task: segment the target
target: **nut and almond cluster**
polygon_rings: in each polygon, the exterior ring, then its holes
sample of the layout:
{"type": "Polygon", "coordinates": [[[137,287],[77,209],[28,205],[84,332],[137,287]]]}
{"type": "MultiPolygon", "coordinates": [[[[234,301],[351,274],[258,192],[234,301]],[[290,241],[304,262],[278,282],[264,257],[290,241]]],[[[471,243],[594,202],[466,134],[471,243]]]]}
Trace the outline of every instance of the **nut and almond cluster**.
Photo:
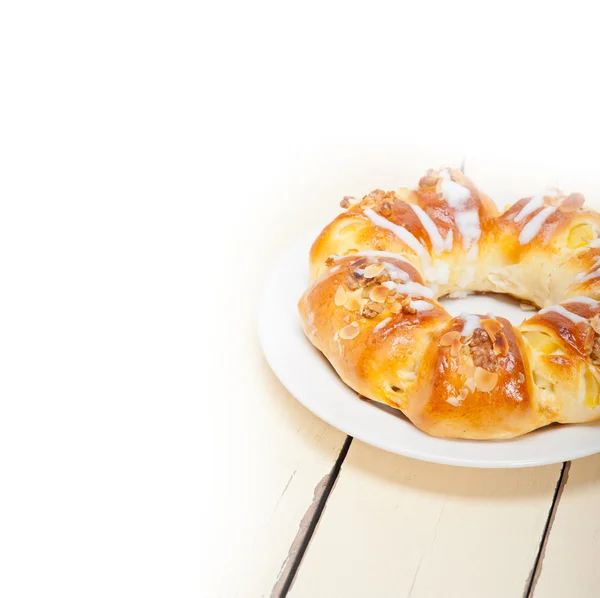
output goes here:
{"type": "Polygon", "coordinates": [[[483,392],[489,392],[496,387],[498,380],[498,357],[508,355],[508,343],[500,322],[491,318],[481,320],[479,327],[475,329],[471,335],[463,337],[460,332],[455,330],[445,333],[440,340],[440,346],[449,347],[451,356],[456,358],[463,357],[459,361],[457,371],[466,378],[464,387],[459,394],[460,399],[464,400],[468,393],[477,390],[483,392]]]}
{"type": "Polygon", "coordinates": [[[361,199],[353,196],[344,196],[340,203],[340,207],[347,209],[359,204],[364,208],[368,207],[372,208],[383,217],[389,217],[393,214],[394,203],[398,200],[406,201],[410,194],[409,189],[403,188],[396,191],[386,191],[378,189],[372,191],[361,199]]]}
{"type": "MultiPolygon", "coordinates": [[[[334,296],[334,302],[336,306],[343,307],[353,314],[368,319],[376,318],[384,312],[388,312],[392,314],[407,313],[413,314],[417,312],[411,305],[411,300],[410,296],[398,293],[393,285],[403,282],[395,275],[398,271],[399,267],[381,262],[369,261],[369,258],[363,258],[353,265],[352,270],[347,275],[343,283],[338,286],[334,296]]],[[[359,325],[355,322],[350,322],[351,314],[347,314],[343,320],[348,324],[339,331],[339,338],[346,340],[354,338],[359,334],[359,325]]]]}

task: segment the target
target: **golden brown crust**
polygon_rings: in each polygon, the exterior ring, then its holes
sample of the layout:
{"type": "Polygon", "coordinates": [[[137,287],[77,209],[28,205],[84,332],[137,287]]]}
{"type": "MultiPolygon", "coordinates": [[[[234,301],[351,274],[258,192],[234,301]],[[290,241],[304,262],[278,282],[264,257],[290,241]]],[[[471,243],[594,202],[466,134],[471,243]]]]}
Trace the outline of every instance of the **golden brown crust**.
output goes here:
{"type": "Polygon", "coordinates": [[[458,170],[428,171],[415,190],[401,189],[395,192],[376,190],[360,200],[344,198],[342,205],[347,210],[326,227],[312,245],[310,256],[312,284],[298,303],[305,332],[313,344],[322,351],[344,381],[360,394],[402,410],[421,429],[435,436],[478,439],[509,438],[554,422],[592,421],[600,417],[600,305],[586,298],[600,297],[600,247],[600,215],[582,208],[584,199],[578,194],[524,198],[499,215],[492,201],[458,170]],[[465,316],[453,319],[435,299],[456,291],[507,293],[540,306],[566,301],[532,316],[517,329],[503,318],[465,316]]]}

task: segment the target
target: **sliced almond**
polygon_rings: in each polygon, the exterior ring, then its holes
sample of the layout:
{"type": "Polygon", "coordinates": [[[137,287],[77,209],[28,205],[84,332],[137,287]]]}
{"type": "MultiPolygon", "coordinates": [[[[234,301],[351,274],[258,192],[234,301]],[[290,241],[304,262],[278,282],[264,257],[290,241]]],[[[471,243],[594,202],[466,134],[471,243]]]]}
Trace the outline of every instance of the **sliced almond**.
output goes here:
{"type": "Polygon", "coordinates": [[[596,315],[590,319],[590,324],[595,332],[599,334],[600,334],[600,314],[596,315]]]}
{"type": "Polygon", "coordinates": [[[525,377],[523,373],[519,372],[517,377],[518,381],[518,382],[522,384],[525,380],[525,377]]]}
{"type": "Polygon", "coordinates": [[[441,337],[440,342],[440,346],[451,346],[457,339],[460,343],[460,333],[457,331],[451,331],[446,333],[441,337]]]}
{"type": "Polygon", "coordinates": [[[498,380],[498,374],[495,372],[491,372],[480,367],[475,367],[474,380],[478,390],[482,392],[489,392],[495,388],[497,384],[498,380]]]}
{"type": "Polygon", "coordinates": [[[399,302],[395,302],[390,306],[390,310],[393,314],[397,314],[401,312],[402,310],[402,306],[399,302]]]}
{"type": "Polygon", "coordinates": [[[464,374],[468,380],[470,378],[472,379],[474,375],[475,370],[475,366],[471,360],[463,360],[463,366],[464,374]]]}
{"type": "Polygon", "coordinates": [[[466,379],[465,384],[466,389],[470,392],[474,392],[477,386],[476,385],[475,380],[471,377],[470,377],[466,379]]]}
{"type": "Polygon", "coordinates": [[[424,188],[431,187],[435,187],[439,178],[438,176],[430,175],[426,175],[419,180],[419,186],[424,188]]]}
{"type": "Polygon", "coordinates": [[[341,306],[345,304],[347,299],[347,295],[345,290],[343,286],[339,285],[337,289],[336,294],[335,292],[334,302],[336,306],[341,306]]]}
{"type": "Polygon", "coordinates": [[[568,196],[560,203],[559,208],[561,212],[565,212],[567,213],[576,211],[581,208],[585,204],[585,200],[584,196],[580,193],[573,193],[568,196]]]}
{"type": "Polygon", "coordinates": [[[352,296],[350,296],[346,301],[344,305],[345,308],[350,311],[355,312],[360,310],[362,306],[360,302],[356,297],[352,296]]]}
{"type": "Polygon", "coordinates": [[[359,203],[360,203],[361,200],[353,196],[346,196],[342,199],[345,200],[347,200],[350,205],[355,205],[359,203]]]}
{"type": "Polygon", "coordinates": [[[453,357],[458,357],[460,350],[462,346],[460,338],[460,336],[453,338],[450,348],[450,352],[453,357]]]}
{"type": "Polygon", "coordinates": [[[493,348],[495,356],[507,356],[509,347],[507,339],[504,333],[500,332],[497,337],[493,341],[493,348]]]}
{"type": "Polygon", "coordinates": [[[385,264],[381,264],[372,264],[366,267],[364,271],[364,278],[374,278],[379,275],[383,272],[385,268],[385,264]]]}
{"type": "Polygon", "coordinates": [[[339,332],[339,338],[345,340],[349,340],[353,339],[357,337],[360,331],[358,324],[354,322],[342,328],[339,332]]]}
{"type": "Polygon", "coordinates": [[[380,303],[384,303],[388,295],[388,289],[381,285],[379,285],[372,288],[369,294],[369,298],[373,301],[380,303]]]}
{"type": "Polygon", "coordinates": [[[495,339],[502,330],[502,324],[498,320],[492,319],[484,319],[480,321],[480,327],[484,329],[488,334],[491,340],[494,341],[495,339]]]}

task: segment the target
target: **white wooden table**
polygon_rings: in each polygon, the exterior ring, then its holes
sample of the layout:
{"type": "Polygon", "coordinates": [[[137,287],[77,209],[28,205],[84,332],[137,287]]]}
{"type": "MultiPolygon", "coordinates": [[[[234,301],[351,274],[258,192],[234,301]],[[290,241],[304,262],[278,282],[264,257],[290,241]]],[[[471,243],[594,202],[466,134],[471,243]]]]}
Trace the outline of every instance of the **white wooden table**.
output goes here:
{"type": "MultiPolygon", "coordinates": [[[[266,463],[260,502],[253,505],[254,533],[247,536],[243,552],[230,562],[242,563],[243,574],[226,580],[222,596],[364,597],[529,597],[598,596],[600,592],[600,516],[597,509],[600,499],[600,455],[555,465],[511,470],[487,470],[458,468],[416,461],[379,450],[345,435],[324,423],[297,403],[275,378],[261,358],[260,373],[256,380],[262,391],[253,394],[262,405],[261,434],[266,463]]],[[[450,153],[405,156],[400,175],[385,173],[386,153],[371,156],[358,174],[348,169],[343,180],[333,175],[328,179],[300,182],[296,188],[288,191],[290,202],[273,215],[270,225],[279,233],[268,247],[285,247],[293,234],[306,229],[306,224],[325,223],[336,212],[336,200],[344,194],[366,191],[377,164],[381,172],[380,187],[397,186],[395,176],[416,181],[423,161],[460,164],[460,156],[450,153]]],[[[570,175],[548,167],[513,168],[509,161],[489,167],[489,161],[466,157],[466,172],[484,189],[509,199],[513,193],[524,195],[548,184],[561,184],[571,189],[570,175]],[[512,176],[500,175],[510,168],[512,176]]]]}

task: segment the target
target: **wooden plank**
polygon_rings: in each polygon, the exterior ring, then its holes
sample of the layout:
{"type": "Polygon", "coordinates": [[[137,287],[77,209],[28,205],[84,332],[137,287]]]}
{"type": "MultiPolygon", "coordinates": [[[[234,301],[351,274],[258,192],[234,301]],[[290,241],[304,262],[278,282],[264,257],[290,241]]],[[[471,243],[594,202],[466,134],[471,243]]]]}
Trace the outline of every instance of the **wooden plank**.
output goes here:
{"type": "Polygon", "coordinates": [[[561,467],[557,465],[516,470],[481,470],[450,467],[420,462],[384,452],[354,440],[337,482],[290,592],[293,597],[361,596],[429,598],[433,596],[490,597],[522,596],[536,555],[561,467]]]}
{"type": "Polygon", "coordinates": [[[564,489],[559,499],[555,516],[545,549],[541,555],[537,579],[534,579],[532,595],[536,598],[561,598],[565,596],[575,596],[579,598],[595,598],[599,595],[600,583],[600,569],[597,564],[600,553],[600,515],[597,508],[600,503],[600,455],[595,455],[572,462],[564,489]]]}

